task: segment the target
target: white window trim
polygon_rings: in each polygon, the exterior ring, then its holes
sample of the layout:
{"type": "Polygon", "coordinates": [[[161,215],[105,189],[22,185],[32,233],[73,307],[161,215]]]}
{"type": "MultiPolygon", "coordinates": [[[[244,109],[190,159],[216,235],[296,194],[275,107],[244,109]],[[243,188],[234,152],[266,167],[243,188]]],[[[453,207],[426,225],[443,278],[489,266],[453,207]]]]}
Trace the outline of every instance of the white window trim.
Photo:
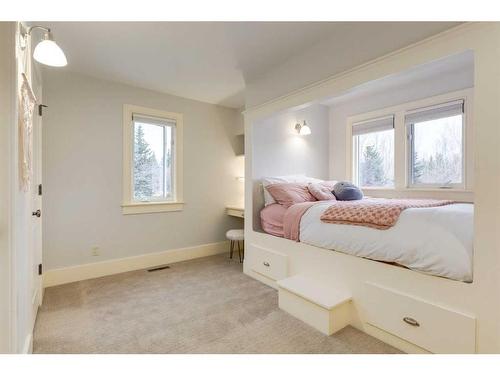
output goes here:
{"type": "Polygon", "coordinates": [[[473,94],[472,88],[452,92],[402,104],[348,117],[346,133],[346,178],[353,181],[356,159],[354,153],[352,130],[352,124],[375,118],[394,115],[394,187],[364,187],[363,190],[374,191],[405,191],[438,192],[449,191],[470,193],[473,189],[473,172],[474,168],[473,145],[473,126],[472,122],[473,94]],[[463,136],[464,158],[463,185],[441,188],[436,185],[420,185],[410,186],[411,179],[409,163],[410,151],[411,146],[407,136],[407,128],[405,124],[405,113],[412,110],[461,99],[464,100],[464,131],[463,136]]]}
{"type": "Polygon", "coordinates": [[[123,107],[123,191],[122,214],[137,214],[152,213],[174,211],[181,211],[184,205],[183,196],[183,115],[179,113],[169,112],[143,107],[126,104],[123,107]],[[134,139],[133,124],[132,117],[134,113],[142,115],[163,118],[175,121],[176,127],[174,134],[174,180],[173,184],[175,195],[174,200],[164,201],[134,202],[132,198],[132,190],[133,178],[132,174],[133,162],[133,144],[134,139]]]}

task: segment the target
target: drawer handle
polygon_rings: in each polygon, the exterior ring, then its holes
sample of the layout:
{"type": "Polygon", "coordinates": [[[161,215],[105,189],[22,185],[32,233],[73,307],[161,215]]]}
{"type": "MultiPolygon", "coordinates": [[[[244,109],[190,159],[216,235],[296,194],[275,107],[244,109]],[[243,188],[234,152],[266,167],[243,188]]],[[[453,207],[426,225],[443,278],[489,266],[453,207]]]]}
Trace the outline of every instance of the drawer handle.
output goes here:
{"type": "Polygon", "coordinates": [[[403,320],[406,323],[412,326],[419,327],[420,325],[418,321],[413,318],[409,317],[404,317],[403,320]]]}
{"type": "Polygon", "coordinates": [[[270,267],[270,264],[266,261],[264,261],[263,264],[264,266],[269,267],[270,267]]]}

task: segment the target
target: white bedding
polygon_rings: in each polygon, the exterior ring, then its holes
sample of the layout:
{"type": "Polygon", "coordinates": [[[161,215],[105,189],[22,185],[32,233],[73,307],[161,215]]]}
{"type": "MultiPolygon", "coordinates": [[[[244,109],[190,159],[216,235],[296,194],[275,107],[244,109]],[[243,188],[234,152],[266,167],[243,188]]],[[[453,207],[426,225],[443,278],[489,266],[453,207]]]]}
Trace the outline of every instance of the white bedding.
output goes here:
{"type": "Polygon", "coordinates": [[[339,251],[353,255],[381,261],[394,262],[414,270],[429,274],[467,282],[472,282],[473,236],[473,204],[454,204],[440,207],[407,209],[402,212],[395,226],[387,230],[381,230],[358,226],[323,223],[320,219],[321,214],[331,203],[326,201],[313,206],[303,215],[300,224],[300,241],[315,246],[339,251]]]}

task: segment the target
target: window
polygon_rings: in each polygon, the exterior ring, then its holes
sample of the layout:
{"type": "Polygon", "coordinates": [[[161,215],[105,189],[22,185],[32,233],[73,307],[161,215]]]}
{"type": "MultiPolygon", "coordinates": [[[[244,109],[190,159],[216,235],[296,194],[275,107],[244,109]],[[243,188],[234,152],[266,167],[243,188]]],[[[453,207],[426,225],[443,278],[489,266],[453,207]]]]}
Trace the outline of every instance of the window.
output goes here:
{"type": "Polygon", "coordinates": [[[182,154],[179,150],[182,146],[182,115],[129,105],[124,105],[124,182],[123,213],[128,214],[168,211],[182,210],[182,154]]]}
{"type": "Polygon", "coordinates": [[[394,115],[385,117],[356,123],[352,125],[354,159],[354,177],[355,183],[362,187],[394,187],[394,115]]]}
{"type": "Polygon", "coordinates": [[[429,186],[443,188],[464,187],[464,100],[459,100],[434,106],[407,112],[405,118],[409,143],[409,183],[409,187],[429,186]]]}
{"type": "Polygon", "coordinates": [[[174,199],[173,182],[174,177],[172,159],[174,147],[173,141],[173,137],[175,129],[175,122],[165,119],[146,117],[133,114],[134,134],[133,189],[133,201],[171,201],[174,199]]]}
{"type": "Polygon", "coordinates": [[[346,175],[358,186],[383,190],[372,194],[397,196],[398,192],[382,192],[390,188],[398,191],[414,189],[414,197],[423,195],[416,190],[429,190],[429,197],[444,198],[453,197],[445,193],[434,192],[438,189],[454,189],[453,198],[459,196],[465,200],[470,200],[472,195],[474,172],[474,145],[472,141],[473,130],[471,121],[473,105],[473,89],[466,89],[428,98],[349,117],[347,121],[348,133],[346,175]]]}

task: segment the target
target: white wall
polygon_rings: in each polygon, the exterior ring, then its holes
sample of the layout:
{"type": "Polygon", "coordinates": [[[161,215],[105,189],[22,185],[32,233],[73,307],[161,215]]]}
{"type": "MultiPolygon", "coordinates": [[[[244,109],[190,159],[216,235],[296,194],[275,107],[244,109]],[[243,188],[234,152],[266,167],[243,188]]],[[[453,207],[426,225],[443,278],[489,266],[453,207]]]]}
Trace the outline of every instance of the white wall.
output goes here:
{"type": "MultiPolygon", "coordinates": [[[[474,74],[473,65],[469,65],[457,70],[435,74],[427,74],[400,84],[391,85],[386,82],[386,87],[357,95],[350,95],[350,99],[341,101],[331,106],[329,111],[330,127],[330,178],[338,180],[346,180],[346,141],[347,117],[401,104],[458,90],[473,87],[474,83],[474,74]]],[[[379,80],[380,86],[384,86],[384,81],[394,80],[394,76],[379,80]]]]}
{"type": "Polygon", "coordinates": [[[313,105],[304,109],[284,113],[267,119],[255,124],[252,137],[253,149],[253,178],[259,178],[265,176],[287,175],[303,173],[311,177],[328,178],[328,107],[320,105],[313,105]],[[302,124],[305,120],[313,132],[307,136],[299,136],[293,128],[298,121],[302,124]]]}
{"type": "MultiPolygon", "coordinates": [[[[262,189],[260,185],[260,178],[266,176],[274,176],[296,174],[303,174],[312,177],[327,179],[329,170],[328,151],[329,126],[328,119],[328,107],[316,104],[303,109],[286,112],[258,122],[254,125],[252,133],[253,176],[254,182],[254,212],[258,213],[262,204],[262,189]],[[303,123],[304,119],[310,127],[312,132],[309,136],[299,136],[294,129],[294,125],[298,122],[303,123]]],[[[254,218],[254,224],[256,228],[260,227],[259,220],[254,218]]]]}
{"type": "Polygon", "coordinates": [[[11,143],[15,129],[14,113],[15,99],[15,33],[16,27],[14,22],[0,22],[0,353],[9,353],[12,349],[10,340],[11,318],[10,314],[12,308],[11,291],[12,285],[11,281],[12,275],[12,235],[11,211],[12,163],[12,152],[11,143]]]}
{"type": "Polygon", "coordinates": [[[46,69],[44,73],[44,99],[49,108],[44,111],[43,157],[44,167],[44,262],[46,269],[52,269],[216,242],[224,240],[226,230],[243,226],[241,220],[225,215],[225,205],[243,200],[243,184],[235,178],[242,175],[243,162],[235,156],[232,146],[235,124],[240,121],[238,111],[130,86],[96,79],[62,70],[46,69]],[[122,104],[131,104],[184,114],[184,205],[184,211],[134,215],[122,215],[122,104]],[[98,247],[101,255],[96,257],[91,255],[92,247],[98,247]]]}

